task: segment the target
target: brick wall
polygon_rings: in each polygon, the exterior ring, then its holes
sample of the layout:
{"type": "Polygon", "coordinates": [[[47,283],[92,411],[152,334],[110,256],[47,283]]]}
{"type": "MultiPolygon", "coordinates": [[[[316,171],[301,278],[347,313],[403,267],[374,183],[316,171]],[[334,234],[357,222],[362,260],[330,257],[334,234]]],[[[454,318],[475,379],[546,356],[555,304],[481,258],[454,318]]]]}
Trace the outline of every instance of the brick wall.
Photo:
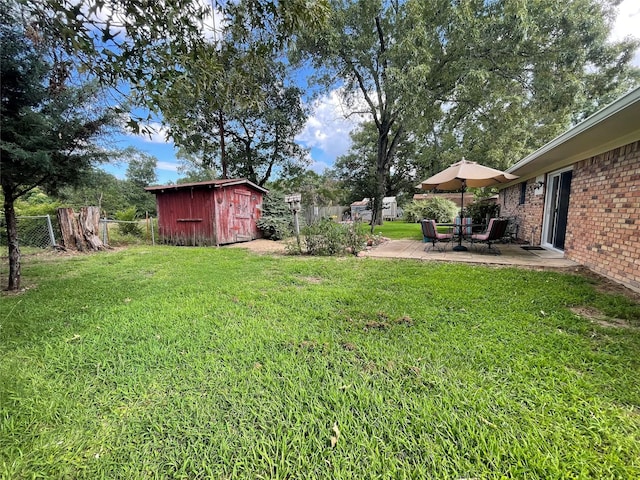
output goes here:
{"type": "Polygon", "coordinates": [[[540,188],[541,194],[536,194],[534,187],[535,179],[529,179],[526,183],[525,203],[520,204],[521,183],[500,191],[499,202],[501,207],[500,214],[503,217],[518,217],[520,222],[518,233],[519,240],[523,240],[533,245],[538,245],[541,241],[541,232],[543,216],[544,198],[544,192],[540,188]]]}
{"type": "Polygon", "coordinates": [[[640,141],[632,143],[597,156],[576,163],[573,173],[565,252],[566,257],[586,266],[592,270],[625,284],[635,289],[640,289],[640,141]]]}
{"type": "MultiPolygon", "coordinates": [[[[640,140],[597,156],[574,163],[572,178],[565,244],[565,256],[601,274],[640,291],[640,140]]],[[[544,195],[535,195],[533,184],[535,180],[529,179],[527,185],[525,203],[520,206],[520,184],[500,191],[501,216],[519,216],[521,224],[519,238],[538,245],[541,241],[544,201],[544,195]]]]}

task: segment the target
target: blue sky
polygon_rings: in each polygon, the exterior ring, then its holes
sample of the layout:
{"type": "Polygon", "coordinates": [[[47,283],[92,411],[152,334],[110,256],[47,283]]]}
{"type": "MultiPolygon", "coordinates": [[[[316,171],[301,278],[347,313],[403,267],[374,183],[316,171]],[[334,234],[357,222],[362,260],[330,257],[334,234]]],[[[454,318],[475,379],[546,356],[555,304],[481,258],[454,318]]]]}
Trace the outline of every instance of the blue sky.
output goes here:
{"type": "MultiPolygon", "coordinates": [[[[338,91],[332,91],[312,101],[309,105],[311,113],[303,130],[296,139],[299,144],[310,149],[310,157],[311,169],[319,173],[334,164],[336,158],[348,151],[350,144],[350,133],[358,124],[361,119],[354,117],[346,118],[338,91]]],[[[174,183],[180,176],[177,171],[178,163],[173,143],[165,139],[164,129],[158,124],[152,124],[157,131],[151,138],[147,136],[123,135],[115,138],[118,147],[123,148],[130,146],[157,157],[158,163],[157,172],[159,184],[174,183]]],[[[640,32],[637,27],[640,23],[640,0],[624,0],[618,8],[618,16],[611,35],[611,40],[616,41],[628,36],[640,38],[640,32]]],[[[103,169],[123,179],[126,165],[105,165],[103,169]]],[[[640,51],[635,54],[633,63],[640,68],[640,51]]]]}

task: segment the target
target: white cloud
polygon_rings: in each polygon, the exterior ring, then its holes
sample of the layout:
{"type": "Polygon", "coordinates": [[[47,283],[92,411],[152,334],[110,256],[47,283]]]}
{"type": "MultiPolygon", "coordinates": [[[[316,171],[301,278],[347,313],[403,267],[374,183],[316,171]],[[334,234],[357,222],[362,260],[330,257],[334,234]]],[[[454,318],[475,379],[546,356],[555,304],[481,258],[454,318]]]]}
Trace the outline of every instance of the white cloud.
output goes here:
{"type": "MultiPolygon", "coordinates": [[[[109,22],[109,33],[115,37],[119,36],[118,40],[121,41],[126,38],[126,34],[125,25],[132,23],[132,17],[127,15],[119,4],[107,2],[102,6],[94,11],[89,11],[89,5],[79,0],[73,0],[77,4],[83,3],[82,8],[82,12],[90,22],[89,28],[94,29],[93,22],[103,27],[109,22]]],[[[212,43],[218,40],[219,35],[227,26],[222,10],[213,7],[209,0],[196,0],[197,7],[203,10],[203,17],[199,22],[202,36],[207,41],[212,43]]],[[[138,25],[137,28],[144,28],[148,30],[148,26],[138,25]]]]}
{"type": "Polygon", "coordinates": [[[163,161],[158,161],[156,167],[159,170],[170,171],[177,172],[178,170],[178,164],[173,162],[163,161]]]}
{"type": "Polygon", "coordinates": [[[171,138],[168,134],[168,128],[157,122],[153,122],[141,126],[143,131],[142,133],[134,135],[136,137],[147,142],[161,144],[171,144],[173,143],[171,138]]]}
{"type": "Polygon", "coordinates": [[[360,114],[347,117],[349,110],[345,106],[338,90],[334,90],[314,101],[311,107],[311,113],[302,132],[295,139],[304,146],[310,148],[315,148],[323,151],[326,157],[332,161],[337,157],[346,153],[351,145],[350,132],[364,120],[360,114]]]}
{"type": "MultiPolygon", "coordinates": [[[[618,7],[618,13],[609,38],[612,41],[620,41],[627,37],[640,38],[638,26],[640,23],[640,2],[637,0],[624,0],[618,7]]],[[[640,51],[637,51],[632,61],[633,65],[640,67],[640,51]]]]}
{"type": "Polygon", "coordinates": [[[321,161],[312,161],[311,165],[310,163],[309,169],[318,174],[321,174],[332,166],[325,162],[321,161]]]}

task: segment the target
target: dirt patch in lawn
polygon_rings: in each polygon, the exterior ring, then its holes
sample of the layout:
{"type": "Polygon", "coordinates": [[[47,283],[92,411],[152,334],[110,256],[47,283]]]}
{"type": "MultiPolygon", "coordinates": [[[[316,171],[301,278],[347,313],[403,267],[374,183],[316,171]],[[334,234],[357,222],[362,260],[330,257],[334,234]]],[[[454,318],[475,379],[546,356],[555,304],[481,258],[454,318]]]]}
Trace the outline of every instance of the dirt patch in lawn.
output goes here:
{"type": "Polygon", "coordinates": [[[600,326],[610,328],[634,328],[626,320],[609,317],[604,314],[599,310],[592,307],[573,307],[569,310],[579,316],[587,319],[600,326]]]}
{"type": "Polygon", "coordinates": [[[303,277],[299,277],[301,280],[306,282],[310,284],[321,284],[323,281],[323,279],[319,277],[307,276],[303,277]]]}
{"type": "Polygon", "coordinates": [[[286,249],[287,241],[276,241],[264,239],[256,239],[248,242],[241,242],[225,246],[225,248],[243,248],[258,253],[269,253],[282,254],[286,253],[286,249]]]}
{"type": "Polygon", "coordinates": [[[581,266],[575,268],[575,273],[592,280],[597,291],[608,294],[619,295],[624,296],[636,303],[640,303],[640,292],[637,292],[623,285],[596,273],[585,267],[581,266]]]}

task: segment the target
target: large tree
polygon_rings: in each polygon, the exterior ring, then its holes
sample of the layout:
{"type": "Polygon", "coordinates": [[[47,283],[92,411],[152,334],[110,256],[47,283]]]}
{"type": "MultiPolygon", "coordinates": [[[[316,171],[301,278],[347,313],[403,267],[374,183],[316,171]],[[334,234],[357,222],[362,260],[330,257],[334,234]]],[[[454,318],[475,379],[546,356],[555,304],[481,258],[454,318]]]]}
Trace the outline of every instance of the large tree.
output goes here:
{"type": "Polygon", "coordinates": [[[191,171],[219,171],[222,178],[235,177],[245,177],[257,184],[264,185],[277,170],[283,175],[306,166],[307,154],[295,141],[295,136],[302,130],[306,117],[301,102],[301,92],[287,77],[287,69],[283,63],[267,57],[251,61],[255,54],[247,54],[243,49],[225,48],[229,57],[225,61],[228,69],[205,91],[198,91],[195,87],[200,81],[198,68],[185,75],[185,81],[170,90],[164,101],[165,118],[175,142],[180,148],[191,171]]]}
{"type": "Polygon", "coordinates": [[[366,111],[377,130],[376,143],[374,224],[381,221],[382,199],[398,148],[406,141],[419,142],[424,153],[430,149],[441,157],[427,160],[436,168],[443,158],[454,154],[451,150],[442,151],[442,146],[452,147],[448,139],[455,138],[454,149],[482,162],[502,168],[521,154],[523,148],[548,140],[569,124],[572,112],[597,105],[624,91],[633,81],[628,64],[637,43],[629,41],[613,44],[606,41],[616,1],[598,0],[515,2],[510,0],[457,2],[449,0],[331,0],[332,12],[323,34],[304,36],[298,43],[299,58],[310,59],[320,73],[317,77],[328,89],[341,86],[356,111],[366,111]],[[431,144],[442,138],[446,141],[434,148],[431,144]]]}
{"type": "Polygon", "coordinates": [[[344,83],[345,100],[352,104],[357,97],[354,92],[358,92],[364,100],[364,105],[353,107],[357,110],[363,107],[377,130],[374,198],[374,214],[371,226],[382,222],[382,202],[391,165],[396,151],[405,134],[405,127],[401,117],[402,111],[401,96],[390,76],[397,66],[393,58],[394,40],[400,39],[399,16],[403,14],[402,7],[397,1],[384,5],[381,1],[369,0],[353,1],[333,0],[331,17],[322,33],[316,36],[304,36],[300,38],[298,51],[308,55],[314,66],[320,73],[318,80],[328,88],[336,87],[336,79],[344,83]]]}
{"type": "Polygon", "coordinates": [[[134,206],[139,214],[146,213],[155,214],[156,210],[156,200],[154,195],[144,190],[144,188],[156,183],[158,179],[155,169],[157,165],[157,160],[154,156],[131,147],[129,147],[122,152],[127,164],[126,175],[126,179],[123,181],[127,198],[129,205],[134,206]]]}
{"type": "Polygon", "coordinates": [[[295,136],[303,129],[306,118],[300,99],[301,92],[297,87],[284,85],[277,77],[264,83],[265,91],[264,102],[260,105],[254,105],[238,110],[228,129],[231,141],[229,147],[229,169],[235,176],[244,177],[262,186],[270,179],[277,168],[279,174],[285,176],[298,174],[308,163],[307,152],[295,142],[295,136]]]}
{"type": "Polygon", "coordinates": [[[13,3],[3,2],[0,17],[1,118],[0,141],[0,183],[4,197],[4,213],[6,218],[9,261],[8,290],[20,289],[20,253],[14,203],[21,197],[38,187],[52,193],[66,185],[77,183],[91,168],[94,163],[106,159],[104,149],[98,148],[96,142],[114,122],[115,118],[108,110],[100,108],[96,88],[90,84],[74,87],[67,86],[68,74],[61,72],[60,65],[46,44],[34,42],[20,21],[20,12],[13,3]]]}
{"type": "MultiPolygon", "coordinates": [[[[32,29],[42,37],[49,36],[59,38],[66,49],[83,68],[91,72],[104,84],[118,87],[123,86],[133,104],[145,106],[153,113],[166,114],[166,97],[193,72],[197,70],[191,93],[206,94],[225,70],[224,56],[217,53],[222,29],[238,38],[250,32],[258,32],[252,53],[254,60],[289,41],[299,30],[323,23],[328,10],[327,0],[218,0],[214,2],[198,0],[175,0],[142,2],[135,0],[20,0],[29,7],[32,29]]],[[[131,118],[130,127],[136,129],[140,127],[139,118],[131,118]]]]}
{"type": "MultiPolygon", "coordinates": [[[[376,141],[377,135],[376,126],[370,122],[364,122],[351,133],[351,145],[347,153],[337,158],[332,172],[335,177],[339,179],[343,190],[349,192],[347,199],[348,204],[364,198],[372,198],[376,196],[376,166],[377,160],[376,141]]],[[[401,142],[390,166],[389,174],[386,178],[384,196],[397,196],[400,203],[412,195],[414,186],[417,182],[415,164],[415,159],[420,155],[417,142],[413,141],[401,142]]]]}
{"type": "MultiPolygon", "coordinates": [[[[293,88],[280,83],[281,78],[270,78],[279,67],[275,60],[295,35],[303,29],[311,30],[324,22],[328,9],[326,0],[254,0],[203,2],[199,0],[172,0],[165,2],[145,2],[143,9],[137,0],[86,0],[80,4],[73,0],[25,0],[32,8],[35,28],[60,37],[86,68],[108,85],[127,84],[132,104],[146,106],[152,114],[160,114],[177,146],[186,152],[197,155],[205,169],[217,169],[223,178],[240,173],[259,183],[263,183],[277,166],[285,170],[304,157],[293,142],[301,110],[291,103],[293,88]],[[228,160],[226,142],[232,139],[243,144],[241,149],[231,147],[232,158],[228,160]]],[[[130,118],[129,127],[139,129],[141,118],[130,118]]]]}
{"type": "MultiPolygon", "coordinates": [[[[408,86],[417,83],[429,93],[428,99],[438,106],[442,114],[434,123],[430,121],[415,125],[414,130],[423,136],[439,142],[438,150],[449,162],[464,157],[504,170],[520,158],[551,139],[576,121],[629,90],[638,80],[638,71],[629,64],[638,43],[634,41],[611,43],[607,41],[617,1],[585,0],[562,2],[547,0],[536,2],[471,2],[464,8],[451,9],[452,22],[444,31],[446,40],[437,48],[454,68],[446,68],[450,82],[445,92],[438,92],[438,77],[433,78],[421,68],[408,70],[408,86]]],[[[410,17],[410,31],[421,32],[434,26],[426,20],[433,12],[429,6],[418,3],[414,6],[420,14],[410,17]]],[[[412,113],[421,113],[419,109],[413,108],[412,113]]],[[[422,118],[414,114],[411,119],[422,118]]],[[[433,157],[424,160],[433,162],[433,157]]]]}

